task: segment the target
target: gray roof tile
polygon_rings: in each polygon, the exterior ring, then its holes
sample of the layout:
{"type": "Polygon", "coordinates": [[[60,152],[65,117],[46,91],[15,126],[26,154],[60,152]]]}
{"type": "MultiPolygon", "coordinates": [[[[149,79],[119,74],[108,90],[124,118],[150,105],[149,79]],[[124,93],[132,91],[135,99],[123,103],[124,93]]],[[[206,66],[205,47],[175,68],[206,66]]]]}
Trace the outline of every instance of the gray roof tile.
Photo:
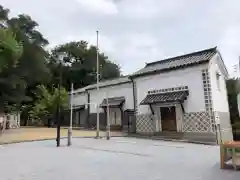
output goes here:
{"type": "Polygon", "coordinates": [[[107,99],[104,99],[101,105],[101,107],[106,107],[107,105],[107,100],[108,102],[109,107],[110,106],[119,106],[125,102],[125,97],[121,96],[123,97],[116,97],[108,98],[108,100],[107,99]]]}
{"type": "Polygon", "coordinates": [[[180,102],[185,100],[186,99],[188,95],[188,91],[177,91],[173,92],[170,92],[154,94],[149,94],[141,101],[140,105],[144,105],[149,104],[158,103],[175,102],[180,101],[180,102]]]}
{"type": "MultiPolygon", "coordinates": [[[[113,79],[101,81],[99,83],[99,88],[109,86],[115,85],[122,84],[126,83],[131,82],[131,81],[128,76],[123,76],[125,77],[121,77],[113,79]]],[[[74,90],[74,94],[79,93],[83,93],[87,90],[95,89],[97,88],[97,84],[90,84],[92,85],[85,86],[85,87],[74,90]]],[[[71,94],[70,92],[69,94],[71,94]]]]}
{"type": "MultiPolygon", "coordinates": [[[[101,81],[99,83],[99,87],[104,87],[112,85],[116,85],[126,83],[131,82],[131,81],[128,76],[123,76],[125,77],[121,77],[113,79],[101,81]]],[[[97,84],[91,84],[93,85],[86,86],[85,89],[86,90],[94,89],[97,88],[97,84]]]]}
{"type": "Polygon", "coordinates": [[[85,109],[85,105],[73,105],[72,109],[73,107],[73,110],[80,110],[85,109]]]}
{"type": "Polygon", "coordinates": [[[179,68],[191,65],[209,61],[217,52],[217,47],[212,48],[208,49],[207,49],[184,55],[166,59],[163,60],[150,63],[147,63],[146,66],[135,73],[130,76],[132,77],[139,76],[153,73],[165,70],[167,70],[179,68]]]}

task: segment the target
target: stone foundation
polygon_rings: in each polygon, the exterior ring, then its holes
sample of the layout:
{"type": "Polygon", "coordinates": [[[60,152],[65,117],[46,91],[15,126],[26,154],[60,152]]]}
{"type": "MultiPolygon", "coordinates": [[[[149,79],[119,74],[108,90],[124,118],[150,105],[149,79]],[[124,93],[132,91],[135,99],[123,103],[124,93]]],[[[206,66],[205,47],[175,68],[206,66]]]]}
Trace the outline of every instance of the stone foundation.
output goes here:
{"type": "Polygon", "coordinates": [[[189,113],[185,113],[183,117],[183,129],[182,127],[183,132],[213,132],[212,129],[212,125],[209,113],[207,112],[191,112],[189,113]]]}
{"type": "Polygon", "coordinates": [[[141,115],[137,115],[136,125],[136,129],[137,133],[146,134],[153,134],[155,131],[155,119],[153,115],[151,114],[139,114],[141,115]]]}
{"type": "Polygon", "coordinates": [[[217,144],[217,137],[216,133],[210,132],[185,132],[184,131],[183,136],[182,138],[186,140],[192,141],[203,142],[209,143],[213,143],[217,144]]]}
{"type": "MultiPolygon", "coordinates": [[[[226,141],[233,140],[232,128],[230,120],[230,114],[227,112],[216,112],[219,117],[220,121],[220,125],[221,137],[222,141],[226,141]]],[[[218,139],[220,139],[220,135],[218,132],[218,139]]]]}
{"type": "MultiPolygon", "coordinates": [[[[182,139],[194,141],[208,142],[212,142],[214,143],[219,142],[220,136],[219,132],[217,132],[215,124],[214,125],[215,120],[212,120],[212,115],[205,111],[201,112],[194,112],[186,113],[183,115],[182,124],[182,132],[175,132],[178,133],[183,133],[182,139]]],[[[136,129],[137,133],[141,134],[150,135],[157,134],[156,125],[156,119],[154,115],[150,114],[139,114],[138,116],[137,114],[136,129]]],[[[225,141],[231,140],[233,139],[232,130],[229,118],[229,113],[225,112],[214,112],[214,114],[217,113],[220,119],[221,137],[222,140],[225,141]]]]}

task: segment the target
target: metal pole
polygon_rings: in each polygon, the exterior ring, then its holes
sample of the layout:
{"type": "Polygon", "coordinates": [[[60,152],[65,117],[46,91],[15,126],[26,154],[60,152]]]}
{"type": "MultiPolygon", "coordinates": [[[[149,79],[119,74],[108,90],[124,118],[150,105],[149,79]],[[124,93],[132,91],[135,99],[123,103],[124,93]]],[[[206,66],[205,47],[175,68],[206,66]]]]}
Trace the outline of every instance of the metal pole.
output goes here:
{"type": "MultiPolygon", "coordinates": [[[[99,32],[97,31],[96,30],[97,39],[96,52],[97,50],[96,54],[97,52],[96,57],[96,62],[97,60],[96,64],[97,68],[96,67],[97,71],[97,92],[99,92],[99,56],[98,52],[99,54],[98,45],[98,38],[99,34],[98,36],[99,32]]],[[[101,137],[98,135],[100,134],[99,129],[99,105],[97,102],[97,123],[96,134],[96,138],[97,138],[101,137]]]]}
{"type": "Polygon", "coordinates": [[[73,89],[73,83],[71,83],[71,95],[70,102],[71,100],[70,105],[70,124],[68,130],[68,144],[66,145],[71,146],[72,142],[72,124],[73,110],[73,91],[74,87],[73,89]]]}
{"type": "Polygon", "coordinates": [[[61,146],[60,145],[60,125],[61,127],[60,116],[61,111],[60,108],[60,92],[61,88],[62,74],[61,63],[60,61],[59,66],[60,76],[58,88],[58,95],[57,110],[58,108],[57,115],[57,140],[56,138],[57,143],[57,147],[61,146]]]}
{"type": "Polygon", "coordinates": [[[239,55],[238,64],[238,78],[240,78],[240,57],[239,55]]]}
{"type": "Polygon", "coordinates": [[[218,136],[217,140],[218,138],[218,144],[222,144],[222,138],[221,129],[219,116],[217,112],[215,112],[215,123],[217,127],[217,132],[218,136]]]}
{"type": "Polygon", "coordinates": [[[222,134],[220,124],[218,124],[217,127],[218,127],[219,135],[219,143],[222,144],[222,134]]]}
{"type": "Polygon", "coordinates": [[[110,138],[110,119],[109,116],[110,118],[109,111],[109,106],[108,97],[106,94],[107,111],[107,135],[106,139],[109,140],[110,138]]]}

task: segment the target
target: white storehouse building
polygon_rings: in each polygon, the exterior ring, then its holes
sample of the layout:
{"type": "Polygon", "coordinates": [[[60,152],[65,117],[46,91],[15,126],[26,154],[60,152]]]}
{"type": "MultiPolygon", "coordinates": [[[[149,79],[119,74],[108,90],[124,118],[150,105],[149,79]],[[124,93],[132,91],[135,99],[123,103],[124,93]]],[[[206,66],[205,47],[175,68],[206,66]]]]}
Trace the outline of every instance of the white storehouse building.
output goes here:
{"type": "Polygon", "coordinates": [[[95,85],[88,86],[82,89],[79,89],[74,92],[74,102],[76,122],[80,125],[96,125],[96,103],[101,105],[100,123],[104,129],[106,123],[106,99],[108,96],[110,111],[110,121],[112,126],[117,126],[124,130],[128,129],[131,132],[150,135],[167,136],[173,138],[178,138],[203,141],[217,142],[220,137],[224,140],[232,140],[232,135],[226,86],[226,80],[228,77],[228,73],[222,58],[216,47],[163,60],[146,64],[146,66],[138,71],[126,77],[100,82],[100,89],[98,92],[95,85]],[[221,133],[217,133],[217,122],[220,122],[221,133]]]}
{"type": "Polygon", "coordinates": [[[128,130],[129,126],[129,122],[134,115],[133,111],[134,107],[133,102],[133,85],[130,79],[126,76],[127,77],[123,77],[111,80],[103,81],[99,83],[99,90],[98,92],[96,84],[90,85],[84,88],[80,89],[74,91],[73,105],[74,113],[74,119],[75,125],[90,128],[96,127],[97,108],[97,104],[99,104],[100,120],[100,124],[101,128],[105,128],[107,123],[107,98],[108,100],[109,112],[110,123],[112,128],[119,129],[123,129],[128,130]]]}

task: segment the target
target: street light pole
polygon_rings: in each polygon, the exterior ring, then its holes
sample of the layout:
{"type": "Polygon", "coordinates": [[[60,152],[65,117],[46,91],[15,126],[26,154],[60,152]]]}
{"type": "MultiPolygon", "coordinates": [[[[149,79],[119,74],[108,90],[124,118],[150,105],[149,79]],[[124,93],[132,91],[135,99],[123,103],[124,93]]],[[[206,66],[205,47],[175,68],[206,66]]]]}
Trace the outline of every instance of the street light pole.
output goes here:
{"type": "Polygon", "coordinates": [[[70,124],[68,130],[68,144],[66,145],[71,146],[72,142],[72,125],[73,111],[73,83],[71,83],[71,91],[70,106],[71,106],[70,109],[70,124]]]}
{"type": "MultiPolygon", "coordinates": [[[[96,59],[97,62],[96,63],[97,69],[96,67],[97,71],[97,92],[99,92],[99,56],[98,52],[99,54],[98,45],[98,39],[99,33],[100,32],[96,31],[97,39],[96,52],[97,50],[96,59]]],[[[97,138],[101,137],[98,135],[100,134],[99,129],[99,103],[97,103],[97,123],[96,134],[96,138],[97,138]]]]}
{"type": "Polygon", "coordinates": [[[110,140],[110,120],[109,107],[108,97],[106,94],[106,98],[107,110],[107,134],[105,135],[107,135],[106,139],[109,140],[110,140]]]}
{"type": "Polygon", "coordinates": [[[59,77],[58,92],[57,110],[57,135],[56,139],[57,143],[57,147],[61,146],[60,145],[60,135],[61,119],[61,107],[60,103],[61,97],[60,90],[61,92],[62,78],[62,61],[64,60],[65,54],[66,53],[62,52],[58,54],[58,58],[57,60],[59,63],[59,77]]]}
{"type": "Polygon", "coordinates": [[[58,91],[58,95],[57,110],[57,137],[56,139],[57,143],[57,147],[61,146],[60,145],[60,125],[61,127],[60,116],[61,111],[60,108],[60,93],[61,87],[62,81],[61,83],[62,79],[62,74],[61,61],[59,64],[59,71],[60,73],[59,78],[58,91]]]}

